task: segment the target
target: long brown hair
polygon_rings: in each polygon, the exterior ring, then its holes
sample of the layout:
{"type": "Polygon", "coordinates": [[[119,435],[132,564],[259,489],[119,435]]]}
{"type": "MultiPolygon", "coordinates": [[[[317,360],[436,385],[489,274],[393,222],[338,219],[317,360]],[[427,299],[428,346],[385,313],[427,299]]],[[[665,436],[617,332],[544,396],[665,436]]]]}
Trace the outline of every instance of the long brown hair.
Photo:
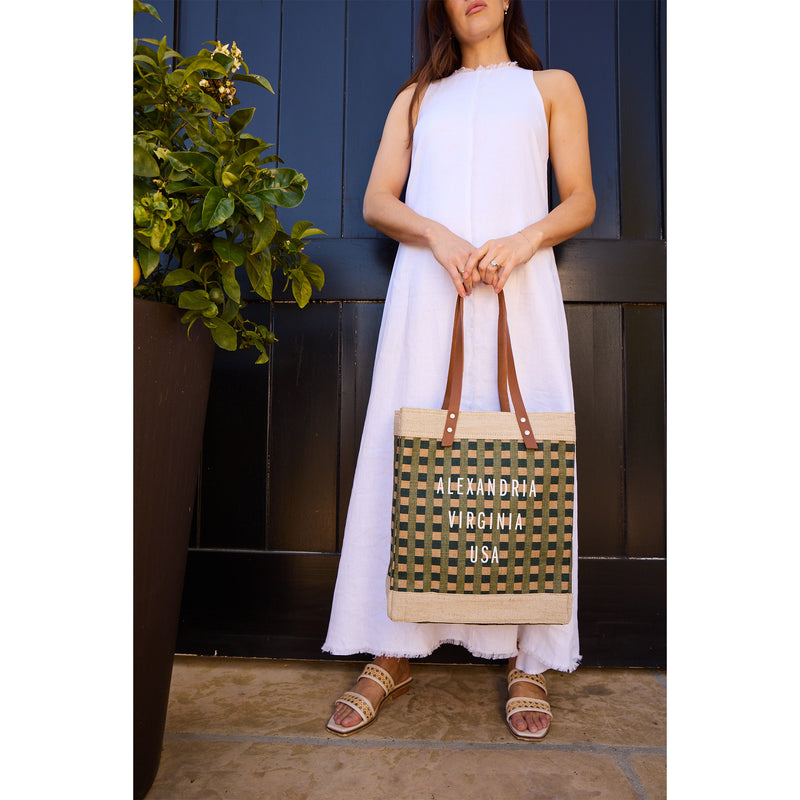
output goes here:
{"type": "MultiPolygon", "coordinates": [[[[426,0],[419,22],[417,37],[418,62],[416,68],[397,94],[416,83],[409,109],[409,145],[413,138],[413,117],[429,84],[434,81],[449,76],[461,66],[462,55],[459,43],[453,32],[446,12],[444,0],[426,0]]],[[[506,45],[510,58],[524,69],[543,70],[542,62],[532,46],[521,2],[510,0],[508,11],[504,18],[504,32],[506,45]]]]}

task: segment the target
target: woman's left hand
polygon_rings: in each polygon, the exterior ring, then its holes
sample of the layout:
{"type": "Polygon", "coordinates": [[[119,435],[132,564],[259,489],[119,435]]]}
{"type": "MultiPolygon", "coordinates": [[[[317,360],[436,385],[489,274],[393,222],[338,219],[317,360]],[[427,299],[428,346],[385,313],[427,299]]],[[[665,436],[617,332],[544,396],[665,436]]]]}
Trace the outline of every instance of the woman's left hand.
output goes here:
{"type": "Polygon", "coordinates": [[[511,272],[519,265],[528,262],[537,251],[542,238],[541,234],[536,233],[531,236],[519,232],[512,235],[488,241],[475,250],[465,265],[464,274],[465,281],[471,278],[474,282],[474,271],[477,271],[480,278],[484,283],[493,287],[497,294],[502,290],[511,272]]]}

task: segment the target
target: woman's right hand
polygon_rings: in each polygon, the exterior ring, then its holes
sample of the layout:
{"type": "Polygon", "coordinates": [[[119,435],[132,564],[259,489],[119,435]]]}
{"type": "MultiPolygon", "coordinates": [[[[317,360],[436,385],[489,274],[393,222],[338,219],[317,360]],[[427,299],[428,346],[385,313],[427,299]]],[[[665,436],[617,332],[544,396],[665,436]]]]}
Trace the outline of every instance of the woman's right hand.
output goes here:
{"type": "Polygon", "coordinates": [[[471,274],[465,278],[464,273],[465,266],[476,249],[473,245],[455,234],[443,225],[437,224],[428,238],[430,249],[436,259],[449,274],[458,294],[463,297],[470,295],[473,287],[473,278],[471,274]]]}

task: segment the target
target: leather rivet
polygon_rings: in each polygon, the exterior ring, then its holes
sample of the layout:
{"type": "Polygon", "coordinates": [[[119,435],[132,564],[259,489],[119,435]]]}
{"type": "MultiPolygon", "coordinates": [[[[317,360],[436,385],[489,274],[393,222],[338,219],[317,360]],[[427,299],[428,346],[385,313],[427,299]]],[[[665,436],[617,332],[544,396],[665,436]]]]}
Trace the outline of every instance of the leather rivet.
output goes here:
{"type": "Polygon", "coordinates": [[[530,435],[530,430],[526,430],[524,433],[526,434],[524,435],[530,435]]]}
{"type": "Polygon", "coordinates": [[[523,416],[522,418],[521,416],[520,421],[524,423],[526,420],[523,416]]]}
{"type": "Polygon", "coordinates": [[[452,432],[453,431],[452,427],[448,427],[447,430],[448,432],[452,432]]]}
{"type": "Polygon", "coordinates": [[[455,414],[453,413],[451,413],[450,416],[451,419],[454,419],[455,418],[455,414]]]}

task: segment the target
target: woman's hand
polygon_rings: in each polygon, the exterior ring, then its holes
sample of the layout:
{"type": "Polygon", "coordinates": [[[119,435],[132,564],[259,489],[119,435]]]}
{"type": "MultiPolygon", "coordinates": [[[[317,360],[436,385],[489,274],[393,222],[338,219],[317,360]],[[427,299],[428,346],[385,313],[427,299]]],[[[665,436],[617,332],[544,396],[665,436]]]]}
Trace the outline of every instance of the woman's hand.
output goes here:
{"type": "Polygon", "coordinates": [[[477,249],[470,243],[455,234],[444,226],[436,224],[429,236],[429,246],[435,258],[444,268],[448,272],[459,295],[463,297],[471,294],[474,280],[471,270],[468,276],[465,269],[477,249]]]}
{"type": "Polygon", "coordinates": [[[475,282],[475,271],[484,283],[492,286],[497,294],[503,289],[510,274],[517,266],[530,260],[540,247],[543,236],[541,233],[535,230],[527,233],[521,231],[512,235],[488,241],[474,251],[466,264],[464,272],[464,281],[475,282]]]}

